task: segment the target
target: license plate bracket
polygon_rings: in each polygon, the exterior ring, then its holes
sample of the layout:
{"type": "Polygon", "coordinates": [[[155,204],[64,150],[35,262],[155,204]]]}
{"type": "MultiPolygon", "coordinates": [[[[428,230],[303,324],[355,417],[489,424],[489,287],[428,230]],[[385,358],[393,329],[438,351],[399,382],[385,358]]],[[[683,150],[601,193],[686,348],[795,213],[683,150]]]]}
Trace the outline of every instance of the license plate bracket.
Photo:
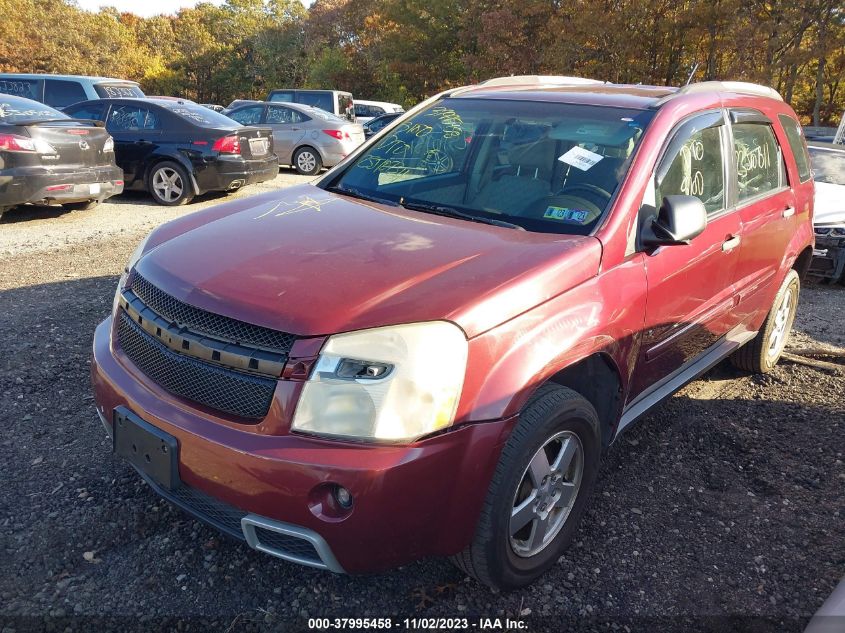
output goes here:
{"type": "Polygon", "coordinates": [[[268,152],[269,144],[267,139],[261,138],[253,138],[249,140],[249,144],[251,153],[255,156],[260,156],[264,155],[268,152]]]}
{"type": "Polygon", "coordinates": [[[139,471],[167,490],[173,490],[180,485],[178,470],[178,442],[176,438],[148,423],[122,406],[114,410],[113,451],[128,461],[139,471]]]}

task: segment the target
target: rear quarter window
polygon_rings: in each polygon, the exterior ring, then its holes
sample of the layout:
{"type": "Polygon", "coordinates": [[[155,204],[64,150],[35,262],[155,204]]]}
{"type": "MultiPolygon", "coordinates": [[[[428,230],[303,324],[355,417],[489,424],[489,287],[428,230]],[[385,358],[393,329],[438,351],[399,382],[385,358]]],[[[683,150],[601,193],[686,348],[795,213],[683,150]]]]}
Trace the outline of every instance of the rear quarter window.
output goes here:
{"type": "Polygon", "coordinates": [[[805,142],[801,128],[798,122],[788,115],[780,114],[779,119],[784,129],[790,149],[794,157],[798,170],[799,178],[802,183],[807,181],[812,177],[810,166],[810,162],[805,142]]]}
{"type": "Polygon", "coordinates": [[[83,87],[77,81],[47,79],[45,82],[45,89],[44,102],[54,107],[61,108],[83,101],[87,100],[87,95],[83,87]]]}

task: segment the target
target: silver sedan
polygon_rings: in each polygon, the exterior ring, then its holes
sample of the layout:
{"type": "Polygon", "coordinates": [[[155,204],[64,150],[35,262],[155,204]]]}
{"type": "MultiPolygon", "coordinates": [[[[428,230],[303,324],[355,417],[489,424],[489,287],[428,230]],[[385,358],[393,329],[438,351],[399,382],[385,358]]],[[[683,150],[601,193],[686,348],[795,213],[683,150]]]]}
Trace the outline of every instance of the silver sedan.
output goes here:
{"type": "Polygon", "coordinates": [[[362,125],[354,123],[318,108],[293,103],[260,102],[242,105],[227,112],[227,116],[244,125],[268,127],[273,130],[275,152],[280,164],[293,166],[300,174],[312,175],[318,173],[322,167],[331,167],[337,164],[356,148],[363,143],[365,138],[362,125]]]}

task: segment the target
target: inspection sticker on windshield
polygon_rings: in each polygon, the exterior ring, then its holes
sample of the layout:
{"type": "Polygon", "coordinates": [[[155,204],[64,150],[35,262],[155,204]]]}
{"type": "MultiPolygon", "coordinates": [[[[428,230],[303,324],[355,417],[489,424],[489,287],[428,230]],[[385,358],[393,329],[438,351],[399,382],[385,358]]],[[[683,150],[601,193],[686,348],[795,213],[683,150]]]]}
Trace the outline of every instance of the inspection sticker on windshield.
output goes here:
{"type": "Polygon", "coordinates": [[[543,216],[544,218],[551,219],[573,224],[586,224],[589,214],[588,210],[571,209],[563,207],[553,206],[548,206],[543,216]]]}
{"type": "Polygon", "coordinates": [[[601,160],[603,156],[585,149],[576,145],[557,159],[562,162],[575,167],[583,171],[587,171],[601,160]]]}

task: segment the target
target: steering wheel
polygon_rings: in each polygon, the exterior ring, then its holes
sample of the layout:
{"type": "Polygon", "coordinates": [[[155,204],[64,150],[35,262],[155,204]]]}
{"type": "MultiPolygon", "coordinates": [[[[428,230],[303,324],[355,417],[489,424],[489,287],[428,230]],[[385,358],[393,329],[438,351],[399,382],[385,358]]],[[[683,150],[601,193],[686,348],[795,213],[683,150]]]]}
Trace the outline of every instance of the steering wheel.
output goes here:
{"type": "Polygon", "coordinates": [[[609,202],[612,196],[611,193],[595,185],[588,183],[574,183],[576,184],[569,185],[560,190],[557,195],[572,195],[573,191],[587,192],[605,199],[606,202],[609,202]]]}

